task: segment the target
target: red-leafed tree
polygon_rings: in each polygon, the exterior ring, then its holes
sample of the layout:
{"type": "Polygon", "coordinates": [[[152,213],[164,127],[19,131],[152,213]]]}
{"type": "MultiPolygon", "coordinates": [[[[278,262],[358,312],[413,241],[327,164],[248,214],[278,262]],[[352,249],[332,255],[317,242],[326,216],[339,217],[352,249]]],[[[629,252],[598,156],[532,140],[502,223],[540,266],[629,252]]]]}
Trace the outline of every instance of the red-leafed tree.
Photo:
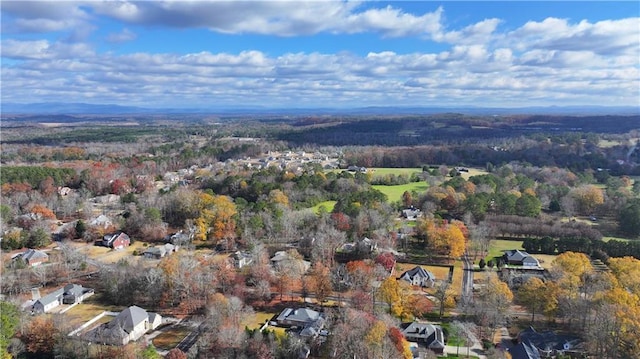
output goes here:
{"type": "Polygon", "coordinates": [[[380,254],[375,258],[375,263],[379,264],[388,271],[391,271],[395,265],[396,261],[395,256],[390,252],[384,252],[380,254]]]}

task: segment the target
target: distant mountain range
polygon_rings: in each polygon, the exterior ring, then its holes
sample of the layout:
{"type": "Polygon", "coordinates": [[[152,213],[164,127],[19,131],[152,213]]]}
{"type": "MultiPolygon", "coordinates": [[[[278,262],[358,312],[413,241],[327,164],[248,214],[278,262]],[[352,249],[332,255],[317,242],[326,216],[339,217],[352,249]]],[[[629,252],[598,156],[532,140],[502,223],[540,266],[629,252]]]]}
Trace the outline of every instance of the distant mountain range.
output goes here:
{"type": "Polygon", "coordinates": [[[315,115],[330,114],[375,115],[457,113],[481,115],[530,114],[590,115],[599,114],[623,114],[636,115],[640,114],[640,107],[626,106],[560,106],[505,108],[463,107],[414,107],[386,106],[347,108],[271,108],[255,106],[240,107],[200,108],[149,108],[108,104],[68,103],[32,103],[28,104],[8,103],[3,103],[0,108],[1,114],[102,114],[107,115],[132,114],[221,114],[238,115],[242,114],[259,115],[315,115]]]}

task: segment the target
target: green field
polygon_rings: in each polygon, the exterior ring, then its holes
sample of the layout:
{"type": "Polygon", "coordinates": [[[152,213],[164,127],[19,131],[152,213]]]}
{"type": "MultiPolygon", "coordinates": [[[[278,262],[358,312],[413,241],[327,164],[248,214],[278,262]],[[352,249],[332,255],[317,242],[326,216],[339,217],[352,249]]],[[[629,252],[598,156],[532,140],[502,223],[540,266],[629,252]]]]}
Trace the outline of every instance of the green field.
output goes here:
{"type": "Polygon", "coordinates": [[[490,243],[488,255],[485,257],[485,261],[501,256],[506,250],[519,249],[523,249],[522,245],[522,241],[501,240],[493,239],[490,243]]]}
{"type": "Polygon", "coordinates": [[[388,198],[388,202],[396,202],[402,200],[402,194],[406,191],[410,192],[414,191],[419,192],[423,192],[427,190],[428,186],[427,182],[413,182],[408,184],[400,185],[389,186],[381,185],[375,185],[371,187],[378,190],[385,194],[388,198]]]}
{"type": "Polygon", "coordinates": [[[371,168],[368,172],[372,173],[373,177],[381,177],[387,175],[398,175],[403,174],[409,176],[414,173],[422,173],[422,168],[371,168]]]}
{"type": "Polygon", "coordinates": [[[332,212],[337,201],[325,201],[320,203],[319,203],[311,208],[314,212],[314,213],[318,214],[320,212],[320,208],[323,206],[327,213],[328,212],[332,212]]]}

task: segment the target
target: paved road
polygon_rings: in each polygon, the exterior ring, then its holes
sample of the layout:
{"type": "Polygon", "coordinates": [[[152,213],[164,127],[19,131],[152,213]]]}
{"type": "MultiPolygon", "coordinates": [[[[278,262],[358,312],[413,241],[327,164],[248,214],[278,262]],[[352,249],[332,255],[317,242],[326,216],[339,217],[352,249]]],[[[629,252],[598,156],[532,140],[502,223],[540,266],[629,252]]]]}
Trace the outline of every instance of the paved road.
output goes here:
{"type": "Polygon", "coordinates": [[[463,303],[468,303],[472,302],[473,298],[473,278],[474,274],[473,269],[473,263],[466,252],[462,258],[463,262],[463,276],[461,298],[463,303]]]}

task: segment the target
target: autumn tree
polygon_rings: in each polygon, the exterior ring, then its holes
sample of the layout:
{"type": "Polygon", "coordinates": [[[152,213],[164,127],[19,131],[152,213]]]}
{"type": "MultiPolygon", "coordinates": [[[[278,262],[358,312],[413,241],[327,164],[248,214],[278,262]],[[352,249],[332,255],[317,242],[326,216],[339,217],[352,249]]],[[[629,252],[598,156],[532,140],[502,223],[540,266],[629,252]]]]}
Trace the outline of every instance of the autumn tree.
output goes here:
{"type": "Polygon", "coordinates": [[[594,185],[584,185],[574,189],[570,192],[571,196],[575,199],[577,207],[579,212],[585,215],[591,214],[596,208],[604,203],[604,194],[603,190],[594,185]]]}
{"type": "Polygon", "coordinates": [[[629,256],[616,258],[610,258],[608,265],[621,287],[626,289],[637,295],[640,295],[640,260],[634,258],[629,256]]]}
{"type": "Polygon", "coordinates": [[[325,266],[320,262],[316,262],[314,265],[310,274],[311,280],[311,288],[316,298],[321,304],[325,301],[327,297],[331,295],[333,289],[332,287],[331,276],[329,268],[325,266]]]}
{"type": "Polygon", "coordinates": [[[489,329],[487,333],[492,333],[497,326],[503,323],[508,313],[509,307],[513,299],[513,294],[506,283],[502,282],[495,273],[486,273],[486,285],[480,290],[474,301],[473,312],[479,324],[484,328],[489,329]]]}
{"type": "Polygon", "coordinates": [[[179,349],[178,348],[174,348],[169,351],[165,357],[165,359],[187,359],[187,355],[179,349]]]}
{"type": "Polygon", "coordinates": [[[396,262],[395,256],[390,252],[384,252],[375,257],[375,263],[380,265],[386,270],[390,272],[391,272],[396,262]]]}
{"type": "Polygon", "coordinates": [[[413,199],[411,194],[409,191],[405,191],[402,195],[402,202],[404,207],[407,208],[412,206],[413,204],[413,199]]]}
{"type": "Polygon", "coordinates": [[[536,313],[553,313],[557,305],[557,301],[553,283],[546,283],[537,277],[530,277],[518,290],[517,297],[518,301],[524,305],[531,313],[531,324],[536,320],[536,313]]]}
{"type": "Polygon", "coordinates": [[[199,198],[200,216],[194,221],[197,228],[196,239],[205,240],[211,238],[217,241],[225,240],[225,243],[229,249],[229,241],[235,237],[236,222],[235,217],[237,210],[235,205],[230,197],[219,195],[213,195],[206,193],[201,193],[199,198]]]}
{"type": "Polygon", "coordinates": [[[53,320],[51,318],[41,317],[36,317],[28,325],[24,338],[27,351],[33,355],[42,356],[48,356],[52,354],[55,346],[58,334],[58,330],[54,324],[53,320]]]}
{"type": "Polygon", "coordinates": [[[428,250],[433,252],[452,257],[458,257],[462,255],[466,248],[466,239],[468,231],[465,225],[459,221],[454,221],[450,223],[444,221],[440,221],[430,218],[421,218],[417,220],[416,230],[419,238],[423,238],[426,243],[428,250]]]}

